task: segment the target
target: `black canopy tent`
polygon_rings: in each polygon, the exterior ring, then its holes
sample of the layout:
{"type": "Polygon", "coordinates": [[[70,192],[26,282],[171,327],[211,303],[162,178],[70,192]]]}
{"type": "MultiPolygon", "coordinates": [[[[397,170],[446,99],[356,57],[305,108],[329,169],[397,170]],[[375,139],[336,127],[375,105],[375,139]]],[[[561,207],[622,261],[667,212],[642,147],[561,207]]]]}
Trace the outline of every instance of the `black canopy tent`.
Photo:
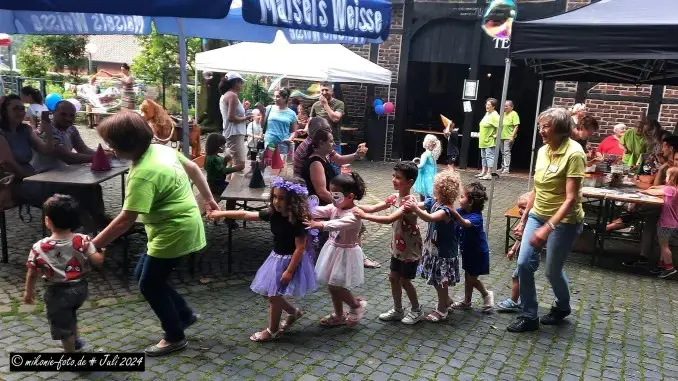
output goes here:
{"type": "MultiPolygon", "coordinates": [[[[504,113],[503,105],[506,101],[508,82],[512,60],[515,64],[528,66],[540,80],[539,99],[537,103],[537,113],[539,108],[543,80],[555,80],[566,81],[677,85],[678,81],[678,0],[602,0],[575,10],[551,17],[532,21],[514,21],[509,56],[506,60],[504,82],[495,157],[499,155],[500,136],[504,113]]],[[[489,229],[493,196],[496,176],[492,176],[486,229],[489,229]]],[[[532,148],[532,159],[534,154],[537,130],[535,125],[532,148]]],[[[529,189],[531,181],[533,165],[531,161],[529,189]]],[[[498,164],[495,159],[494,173],[498,164]]]]}
{"type": "Polygon", "coordinates": [[[646,84],[678,84],[678,19],[676,15],[678,0],[603,0],[570,12],[544,19],[514,23],[509,57],[515,61],[524,61],[540,78],[570,81],[646,84]]]}

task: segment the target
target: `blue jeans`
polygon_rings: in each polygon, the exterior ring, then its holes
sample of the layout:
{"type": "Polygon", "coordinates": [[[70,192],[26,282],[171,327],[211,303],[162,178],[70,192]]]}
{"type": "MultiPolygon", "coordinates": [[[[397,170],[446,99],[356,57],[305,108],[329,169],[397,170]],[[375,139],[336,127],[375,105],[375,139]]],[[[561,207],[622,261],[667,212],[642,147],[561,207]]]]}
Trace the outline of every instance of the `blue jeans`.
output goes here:
{"type": "Polygon", "coordinates": [[[495,153],[495,147],[490,147],[486,148],[482,148],[480,149],[481,153],[481,159],[482,167],[485,168],[490,168],[490,169],[494,167],[495,153]]]}
{"type": "MultiPolygon", "coordinates": [[[[565,261],[579,235],[582,231],[582,223],[576,224],[560,223],[549,236],[546,245],[546,276],[550,283],[555,296],[555,307],[564,311],[570,311],[570,298],[568,281],[563,269],[565,261]]],[[[538,305],[534,274],[539,266],[541,249],[534,248],[530,243],[530,239],[536,230],[546,223],[534,214],[530,214],[523,233],[518,261],[518,274],[520,282],[520,297],[523,304],[523,315],[530,319],[538,319],[538,305]]]]}
{"type": "MultiPolygon", "coordinates": [[[[333,148],[334,151],[339,155],[343,154],[342,153],[342,147],[339,142],[334,142],[336,143],[333,148]]],[[[338,176],[341,172],[341,167],[333,162],[330,162],[330,164],[335,171],[338,176]]]]}
{"type": "Polygon", "coordinates": [[[160,321],[161,326],[165,333],[164,338],[167,342],[175,343],[185,338],[184,327],[190,322],[193,312],[184,300],[169,283],[169,277],[172,271],[180,263],[180,258],[165,259],[149,256],[143,253],[135,269],[135,275],[139,282],[138,286],[141,293],[147,301],[160,321]]]}

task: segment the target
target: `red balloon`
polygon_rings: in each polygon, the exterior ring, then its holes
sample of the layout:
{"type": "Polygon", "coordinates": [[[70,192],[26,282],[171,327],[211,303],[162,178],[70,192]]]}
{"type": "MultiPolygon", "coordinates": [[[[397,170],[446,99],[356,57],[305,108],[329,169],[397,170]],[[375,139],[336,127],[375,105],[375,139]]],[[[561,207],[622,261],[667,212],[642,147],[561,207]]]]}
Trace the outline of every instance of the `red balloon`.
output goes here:
{"type": "Polygon", "coordinates": [[[383,104],[384,110],[385,114],[389,114],[393,113],[395,108],[393,103],[391,102],[387,102],[383,104]]]}

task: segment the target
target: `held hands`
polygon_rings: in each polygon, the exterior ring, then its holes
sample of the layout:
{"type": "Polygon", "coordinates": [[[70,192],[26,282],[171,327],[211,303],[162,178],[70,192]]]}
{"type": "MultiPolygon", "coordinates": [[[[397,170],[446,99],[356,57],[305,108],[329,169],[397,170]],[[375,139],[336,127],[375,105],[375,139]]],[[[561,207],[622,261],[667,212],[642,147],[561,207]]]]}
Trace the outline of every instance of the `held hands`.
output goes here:
{"type": "Polygon", "coordinates": [[[418,203],[414,198],[410,198],[405,202],[404,207],[405,212],[413,212],[419,209],[418,204],[418,203]]]}
{"type": "Polygon", "coordinates": [[[363,219],[366,214],[366,212],[361,209],[362,208],[356,207],[352,209],[352,213],[356,216],[362,219],[363,219]]]}
{"type": "Polygon", "coordinates": [[[286,270],[282,275],[280,280],[282,285],[285,285],[289,284],[292,279],[294,274],[288,270],[286,270]]]}
{"type": "Polygon", "coordinates": [[[356,155],[360,158],[361,158],[365,157],[366,153],[367,153],[368,149],[366,146],[366,143],[360,143],[357,148],[356,153],[356,155]]]}
{"type": "Polygon", "coordinates": [[[530,244],[535,248],[539,249],[544,247],[551,231],[551,229],[547,224],[543,225],[535,231],[530,239],[530,244]]]}
{"type": "Polygon", "coordinates": [[[204,203],[205,209],[209,218],[214,213],[212,212],[220,211],[220,208],[217,202],[212,198],[209,200],[205,200],[204,203]]]}

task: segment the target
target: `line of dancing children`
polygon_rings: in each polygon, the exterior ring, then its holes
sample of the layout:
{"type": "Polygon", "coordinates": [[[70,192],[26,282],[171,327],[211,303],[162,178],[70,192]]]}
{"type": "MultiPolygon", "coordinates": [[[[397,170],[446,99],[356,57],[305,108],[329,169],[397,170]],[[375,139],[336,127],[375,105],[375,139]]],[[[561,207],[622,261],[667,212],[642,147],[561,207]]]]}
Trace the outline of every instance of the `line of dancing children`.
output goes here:
{"type": "MultiPolygon", "coordinates": [[[[271,184],[270,207],[262,212],[236,211],[214,211],[209,214],[209,219],[260,220],[269,222],[273,236],[273,250],[257,272],[251,286],[253,291],[267,298],[269,302],[269,326],[253,334],[250,339],[257,342],[275,340],[302,316],[303,312],[289,300],[288,296],[301,297],[317,289],[317,281],[327,285],[334,311],[320,320],[320,326],[356,326],[365,314],[367,302],[350,291],[364,282],[363,255],[359,236],[363,220],[392,224],[390,279],[394,307],[378,316],[380,320],[414,324],[424,319],[433,323],[447,320],[449,308],[470,309],[473,288],[482,293],[485,311],[492,307],[492,293],[487,291],[478,277],[489,273],[489,253],[481,213],[487,198],[484,187],[476,182],[462,189],[458,173],[449,170],[436,174],[433,187],[434,197],[420,202],[410,193],[418,174],[417,165],[411,162],[400,162],[394,166],[392,181],[395,193],[376,205],[355,205],[366,193],[365,183],[357,173],[341,174],[329,182],[334,204],[309,209],[307,189],[301,180],[276,178],[271,184]],[[419,274],[438,291],[438,306],[432,313],[424,318],[412,280],[419,274]],[[465,272],[465,297],[463,301],[452,302],[447,288],[460,282],[459,252],[465,272]],[[314,230],[330,231],[329,238],[322,248],[315,263],[309,232],[314,230]],[[428,232],[423,243],[417,222],[418,217],[428,222],[428,232]],[[406,314],[402,304],[402,289],[410,299],[411,308],[406,314]],[[385,216],[372,214],[390,208],[392,214],[385,216]],[[456,210],[453,206],[458,197],[461,207],[456,210]]],[[[78,336],[76,312],[87,296],[86,274],[92,264],[101,264],[104,254],[96,252],[87,237],[72,232],[77,226],[77,204],[68,196],[56,195],[45,203],[46,225],[53,231],[51,236],[38,242],[29,255],[25,302],[33,303],[36,276],[45,268],[54,269],[52,274],[43,273],[48,279],[48,287],[44,296],[53,339],[62,340],[65,351],[79,350],[84,344],[78,336]]]]}

